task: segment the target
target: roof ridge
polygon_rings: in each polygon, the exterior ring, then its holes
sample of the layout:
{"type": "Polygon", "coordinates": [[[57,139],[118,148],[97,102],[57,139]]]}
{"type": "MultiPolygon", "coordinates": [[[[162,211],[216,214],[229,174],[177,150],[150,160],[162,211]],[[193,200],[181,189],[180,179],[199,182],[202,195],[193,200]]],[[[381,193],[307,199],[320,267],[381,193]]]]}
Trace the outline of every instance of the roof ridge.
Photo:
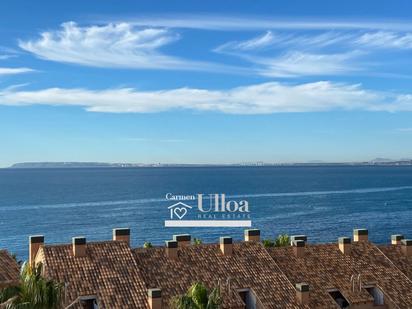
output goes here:
{"type": "MultiPolygon", "coordinates": [[[[93,245],[104,244],[108,244],[113,243],[120,244],[125,243],[121,241],[111,240],[105,240],[101,241],[97,240],[98,241],[88,241],[87,240],[86,245],[93,245]]],[[[46,243],[43,245],[42,246],[47,248],[50,247],[68,246],[72,246],[72,244],[70,243],[46,243]]]]}
{"type": "MultiPolygon", "coordinates": [[[[292,282],[280,267],[274,258],[271,256],[266,247],[265,248],[262,242],[259,242],[260,246],[264,248],[263,249],[265,252],[273,262],[275,267],[279,270],[280,274],[283,276],[293,289],[295,289],[295,285],[292,282]]],[[[276,248],[280,248],[282,247],[278,247],[276,248]]],[[[285,247],[287,247],[286,245],[285,247]]],[[[273,248],[275,248],[274,246],[273,248]]]]}
{"type": "Polygon", "coordinates": [[[401,270],[399,268],[383,251],[376,245],[374,244],[372,244],[392,265],[400,272],[401,272],[402,275],[407,278],[407,280],[411,282],[412,284],[412,279],[411,279],[401,270]]]}

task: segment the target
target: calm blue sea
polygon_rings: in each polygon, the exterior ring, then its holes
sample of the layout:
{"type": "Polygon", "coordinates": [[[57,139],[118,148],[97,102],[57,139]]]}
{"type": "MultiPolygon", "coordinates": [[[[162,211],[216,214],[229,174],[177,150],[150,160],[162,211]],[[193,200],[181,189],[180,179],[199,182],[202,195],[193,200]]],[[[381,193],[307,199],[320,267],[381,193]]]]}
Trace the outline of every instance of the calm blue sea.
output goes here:
{"type": "Polygon", "coordinates": [[[345,166],[341,167],[233,167],[171,168],[57,169],[0,169],[0,248],[6,248],[23,258],[27,258],[28,236],[34,234],[44,234],[48,243],[69,243],[72,236],[84,235],[90,240],[111,239],[111,229],[117,227],[132,227],[133,246],[141,246],[146,240],[159,245],[176,233],[189,233],[207,242],[215,242],[219,236],[230,235],[237,239],[242,239],[243,228],[164,228],[164,220],[168,219],[170,202],[165,200],[165,194],[222,193],[249,201],[253,226],[261,229],[263,238],[273,237],[280,233],[297,234],[307,234],[310,241],[317,242],[335,241],[339,236],[350,236],[354,227],[364,227],[370,229],[370,238],[376,242],[388,242],[391,234],[400,232],[412,238],[412,167],[392,167],[345,166]]]}

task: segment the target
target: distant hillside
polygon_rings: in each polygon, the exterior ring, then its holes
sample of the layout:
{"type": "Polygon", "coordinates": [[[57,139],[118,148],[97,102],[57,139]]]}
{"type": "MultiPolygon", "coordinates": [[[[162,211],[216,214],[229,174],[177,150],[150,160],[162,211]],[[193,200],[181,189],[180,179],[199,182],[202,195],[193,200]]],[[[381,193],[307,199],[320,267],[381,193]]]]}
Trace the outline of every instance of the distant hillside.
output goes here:
{"type": "Polygon", "coordinates": [[[316,160],[304,163],[275,163],[253,162],[230,164],[178,164],[156,163],[152,164],[120,163],[85,162],[32,162],[16,163],[9,167],[14,169],[25,168],[119,168],[142,167],[220,167],[218,166],[225,167],[248,167],[281,166],[342,166],[363,165],[367,166],[374,165],[387,165],[391,166],[406,165],[412,165],[412,160],[408,159],[400,160],[394,160],[378,158],[370,161],[362,162],[347,162],[341,163],[337,162],[333,163],[316,160]]]}
{"type": "Polygon", "coordinates": [[[374,163],[387,163],[395,161],[395,160],[390,159],[386,158],[376,158],[374,159],[369,162],[374,163]]]}
{"type": "Polygon", "coordinates": [[[113,163],[89,162],[25,162],[23,163],[18,163],[14,164],[9,168],[97,168],[126,167],[130,167],[141,166],[137,164],[113,163]]]}

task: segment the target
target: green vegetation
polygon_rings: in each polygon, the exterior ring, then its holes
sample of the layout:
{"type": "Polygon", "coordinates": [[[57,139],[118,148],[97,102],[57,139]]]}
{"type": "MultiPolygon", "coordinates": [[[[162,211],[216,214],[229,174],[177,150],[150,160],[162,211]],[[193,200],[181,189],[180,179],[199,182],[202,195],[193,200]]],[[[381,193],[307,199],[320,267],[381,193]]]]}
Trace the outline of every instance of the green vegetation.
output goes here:
{"type": "Polygon", "coordinates": [[[286,234],[281,234],[275,239],[274,240],[266,239],[262,241],[263,245],[267,248],[272,247],[281,247],[288,246],[290,243],[290,237],[286,234]]]}
{"type": "Polygon", "coordinates": [[[151,242],[145,242],[143,246],[143,248],[152,248],[153,247],[151,242]]]}
{"type": "Polygon", "coordinates": [[[282,235],[278,235],[278,236],[275,240],[275,247],[281,247],[288,246],[290,243],[290,237],[286,234],[280,234],[282,235]]]}
{"type": "Polygon", "coordinates": [[[194,238],[193,243],[195,245],[199,245],[203,243],[201,239],[197,238],[194,238]]]}
{"type": "Polygon", "coordinates": [[[198,282],[193,284],[185,295],[174,297],[171,302],[171,308],[174,309],[221,309],[222,300],[220,294],[219,288],[214,288],[210,293],[207,289],[203,284],[198,282]]]}
{"type": "Polygon", "coordinates": [[[269,239],[264,239],[262,242],[265,248],[267,248],[274,247],[275,245],[274,241],[273,241],[269,239]]]}
{"type": "Polygon", "coordinates": [[[0,291],[0,308],[11,309],[56,309],[61,308],[63,293],[63,285],[47,279],[41,276],[42,270],[42,265],[40,262],[37,266],[31,267],[27,262],[23,264],[20,276],[20,285],[6,288],[0,291]]]}

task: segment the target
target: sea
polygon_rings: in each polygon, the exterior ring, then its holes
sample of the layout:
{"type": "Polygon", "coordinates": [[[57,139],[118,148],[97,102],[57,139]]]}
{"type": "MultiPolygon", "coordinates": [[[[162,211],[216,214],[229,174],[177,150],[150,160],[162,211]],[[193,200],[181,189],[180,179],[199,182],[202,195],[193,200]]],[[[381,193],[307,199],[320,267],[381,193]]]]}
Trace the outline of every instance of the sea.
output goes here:
{"type": "Polygon", "coordinates": [[[161,245],[175,234],[188,233],[204,242],[217,242],[220,236],[231,236],[236,240],[242,240],[244,227],[195,227],[187,228],[165,227],[165,220],[171,219],[168,207],[173,203],[165,195],[225,194],[227,199],[244,200],[248,202],[252,227],[260,229],[262,238],[271,239],[280,234],[306,234],[310,242],[335,242],[339,236],[351,236],[353,228],[368,228],[371,241],[388,244],[391,234],[403,234],[412,239],[412,166],[347,166],[202,167],[111,168],[25,169],[0,169],[0,249],[7,249],[22,259],[27,259],[29,235],[44,234],[46,243],[70,243],[73,236],[86,236],[87,241],[109,240],[112,236],[112,228],[131,227],[132,246],[137,247],[149,242],[155,245],[161,245]]]}

